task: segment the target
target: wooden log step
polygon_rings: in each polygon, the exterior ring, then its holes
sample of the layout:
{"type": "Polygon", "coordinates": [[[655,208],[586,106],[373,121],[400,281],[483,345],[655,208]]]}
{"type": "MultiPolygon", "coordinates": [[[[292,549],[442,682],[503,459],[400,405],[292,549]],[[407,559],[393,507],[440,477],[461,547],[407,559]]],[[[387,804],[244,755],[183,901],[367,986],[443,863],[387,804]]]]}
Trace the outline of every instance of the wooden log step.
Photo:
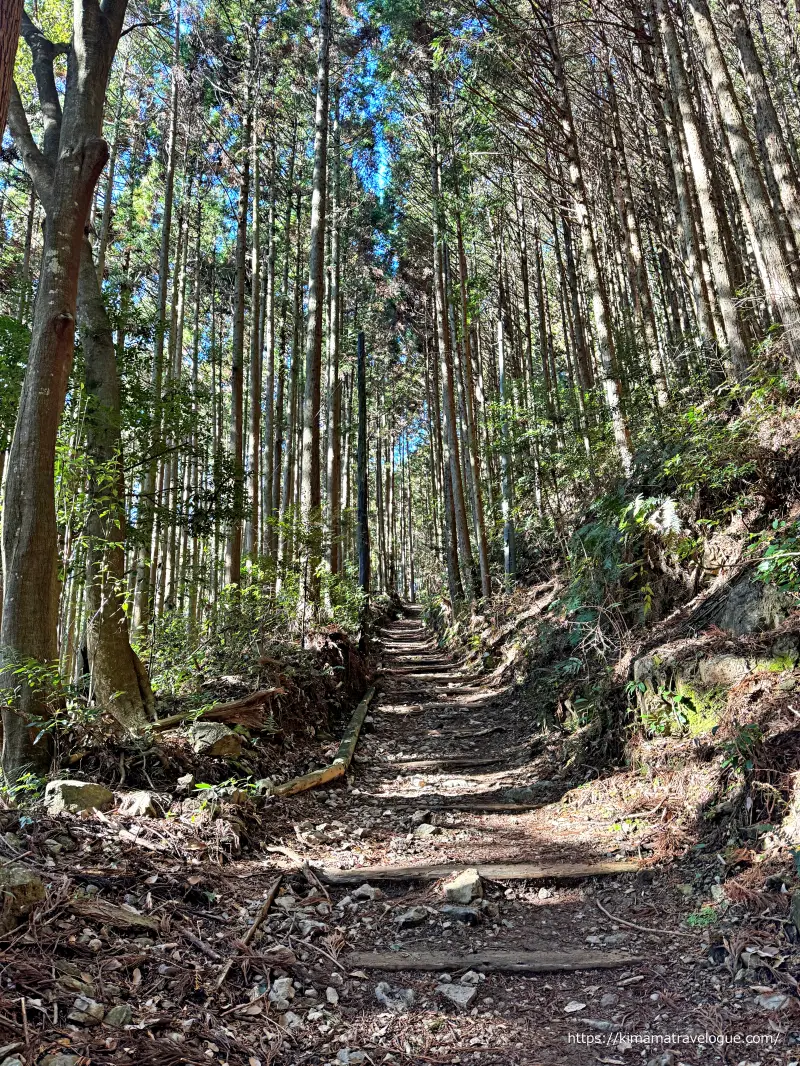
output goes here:
{"type": "Polygon", "coordinates": [[[470,813],[523,813],[539,809],[548,805],[544,799],[539,803],[487,802],[486,803],[476,802],[475,803],[454,801],[441,804],[432,803],[424,806],[433,812],[445,812],[449,811],[470,813]]]}
{"type": "Polygon", "coordinates": [[[349,969],[376,970],[388,972],[414,971],[431,972],[456,972],[464,970],[473,970],[481,972],[536,973],[618,968],[632,965],[640,961],[642,957],[625,953],[585,950],[563,951],[524,951],[498,950],[463,954],[457,954],[444,951],[423,952],[405,951],[369,953],[355,952],[344,957],[343,962],[349,969]]]}
{"type": "Polygon", "coordinates": [[[402,773],[420,770],[430,770],[440,768],[459,768],[480,767],[498,764],[504,760],[502,756],[494,757],[476,756],[467,754],[460,756],[443,756],[438,758],[424,759],[400,759],[389,762],[377,764],[379,769],[386,770],[395,768],[402,773]]]}
{"type": "Polygon", "coordinates": [[[633,861],[602,861],[593,863],[555,863],[551,864],[513,863],[450,863],[410,866],[387,866],[363,867],[347,870],[336,868],[323,868],[318,871],[321,878],[331,884],[358,884],[369,881],[413,880],[432,881],[446,878],[469,869],[477,869],[478,875],[488,880],[578,880],[600,876],[614,876],[638,871],[640,863],[633,861]]]}

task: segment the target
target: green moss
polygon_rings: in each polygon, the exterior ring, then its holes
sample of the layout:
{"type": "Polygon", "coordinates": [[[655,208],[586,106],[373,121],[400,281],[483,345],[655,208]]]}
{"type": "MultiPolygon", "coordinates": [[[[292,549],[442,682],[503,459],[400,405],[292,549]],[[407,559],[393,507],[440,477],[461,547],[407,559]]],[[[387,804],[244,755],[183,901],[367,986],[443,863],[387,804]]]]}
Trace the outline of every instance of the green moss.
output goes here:
{"type": "Polygon", "coordinates": [[[710,732],[718,724],[727,699],[727,691],[720,686],[705,690],[696,688],[683,680],[678,680],[673,688],[648,689],[643,695],[642,721],[649,732],[661,735],[678,736],[682,735],[697,736],[710,732]]]}
{"type": "Polygon", "coordinates": [[[705,691],[698,690],[684,683],[679,683],[679,692],[684,698],[684,712],[686,719],[686,730],[690,736],[698,736],[709,732],[719,724],[721,714],[727,702],[727,691],[721,687],[715,687],[705,691]]]}
{"type": "Polygon", "coordinates": [[[782,654],[769,659],[759,660],[754,664],[755,669],[771,672],[779,673],[787,670],[791,670],[795,667],[797,660],[797,656],[790,654],[782,654]]]}

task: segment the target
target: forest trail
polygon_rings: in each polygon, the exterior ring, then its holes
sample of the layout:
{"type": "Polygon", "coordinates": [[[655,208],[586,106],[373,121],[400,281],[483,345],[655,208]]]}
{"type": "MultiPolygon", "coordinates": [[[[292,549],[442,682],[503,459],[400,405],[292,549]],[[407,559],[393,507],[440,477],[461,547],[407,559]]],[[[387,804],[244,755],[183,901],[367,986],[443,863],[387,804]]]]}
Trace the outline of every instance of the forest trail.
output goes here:
{"type": "MultiPolygon", "coordinates": [[[[322,941],[337,948],[337,968],[331,972],[341,1027],[334,1043],[317,1044],[321,1058],[310,1052],[308,1020],[287,1016],[297,1027],[298,1046],[281,1061],[536,1064],[723,1062],[707,1046],[681,1047],[679,1058],[643,1042],[656,1033],[703,1033],[736,1016],[736,1028],[748,1028],[737,1007],[725,1004],[715,977],[708,978],[708,944],[700,932],[679,931],[681,896],[671,878],[629,859],[612,830],[607,806],[587,802],[564,806],[567,783],[540,780],[539,744],[511,691],[472,675],[437,649],[414,607],[406,607],[406,616],[381,630],[383,683],[359,747],[350,789],[317,794],[315,801],[335,810],[336,822],[294,826],[312,870],[329,892],[335,933],[322,941]],[[478,868],[473,889],[452,895],[452,874],[478,868]]],[[[758,1063],[783,1062],[761,1046],[758,1063]]]]}

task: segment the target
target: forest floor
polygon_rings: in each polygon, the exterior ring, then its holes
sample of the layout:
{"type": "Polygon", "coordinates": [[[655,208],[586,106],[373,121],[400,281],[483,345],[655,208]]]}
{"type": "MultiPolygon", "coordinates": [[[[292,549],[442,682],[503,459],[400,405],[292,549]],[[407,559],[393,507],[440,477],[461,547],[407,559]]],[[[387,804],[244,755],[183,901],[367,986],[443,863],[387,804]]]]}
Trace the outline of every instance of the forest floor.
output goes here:
{"type": "Polygon", "coordinates": [[[266,851],[222,864],[185,824],[146,818],[120,823],[117,812],[44,818],[21,860],[49,875],[48,898],[33,922],[6,939],[0,991],[0,1059],[49,1066],[322,1063],[634,1064],[726,1063],[770,1066],[800,1061],[800,1006],[797,995],[800,952],[786,893],[764,891],[764,878],[724,882],[725,866],[676,822],[661,782],[627,769],[587,785],[565,777],[560,752],[515,690],[483,679],[439,650],[413,608],[381,631],[382,680],[346,783],[268,803],[258,817],[266,851]],[[461,903],[448,900],[448,863],[479,870],[461,903]],[[397,870],[388,879],[371,869],[439,865],[425,880],[397,870]],[[498,964],[572,968],[531,973],[481,971],[498,964]],[[256,934],[244,943],[279,875],[281,885],[256,934]],[[522,863],[543,867],[520,880],[517,870],[483,868],[522,863]]]}

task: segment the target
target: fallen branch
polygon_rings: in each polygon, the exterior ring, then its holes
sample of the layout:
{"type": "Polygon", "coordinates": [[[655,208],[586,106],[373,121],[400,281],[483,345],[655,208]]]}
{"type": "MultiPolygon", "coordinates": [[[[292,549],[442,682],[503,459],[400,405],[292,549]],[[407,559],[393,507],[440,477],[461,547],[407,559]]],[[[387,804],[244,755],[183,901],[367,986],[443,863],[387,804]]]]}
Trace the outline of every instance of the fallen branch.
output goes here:
{"type": "Polygon", "coordinates": [[[274,787],[271,795],[280,796],[287,796],[310,789],[343,776],[349,767],[358,738],[371,701],[377,689],[372,686],[357,707],[344,733],[334,760],[327,766],[274,787]]]}
{"type": "Polygon", "coordinates": [[[615,923],[628,927],[641,932],[660,935],[664,934],[681,936],[696,940],[696,936],[688,932],[677,930],[658,929],[645,927],[613,915],[601,905],[599,901],[595,900],[597,907],[610,919],[615,923]]]}
{"type": "Polygon", "coordinates": [[[235,701],[210,707],[199,714],[194,710],[189,710],[155,721],[150,728],[152,732],[162,732],[180,726],[189,719],[231,722],[253,728],[258,728],[264,724],[265,718],[259,711],[272,696],[285,694],[285,690],[279,687],[259,690],[235,701]]]}
{"type": "MultiPolygon", "coordinates": [[[[273,882],[268,891],[266,899],[241,942],[243,947],[247,947],[251,943],[260,927],[263,923],[279,889],[283,877],[282,873],[273,882]]],[[[218,991],[225,982],[235,961],[233,955],[225,963],[215,983],[215,987],[218,991]]]]}

